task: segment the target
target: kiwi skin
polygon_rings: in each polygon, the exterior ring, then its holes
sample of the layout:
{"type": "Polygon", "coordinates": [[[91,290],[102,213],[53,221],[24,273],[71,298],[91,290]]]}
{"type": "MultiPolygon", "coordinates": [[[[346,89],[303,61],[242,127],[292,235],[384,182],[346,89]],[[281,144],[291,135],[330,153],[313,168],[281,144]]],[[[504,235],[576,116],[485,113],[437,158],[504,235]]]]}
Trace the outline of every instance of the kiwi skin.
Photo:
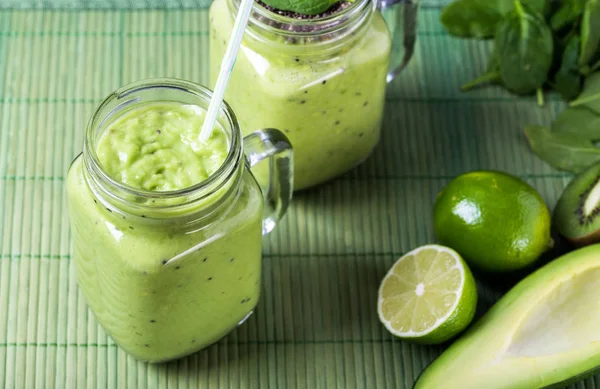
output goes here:
{"type": "Polygon", "coordinates": [[[600,162],[592,165],[573,179],[564,190],[555,208],[553,218],[553,223],[558,232],[575,246],[580,247],[592,244],[600,241],[600,162]]]}

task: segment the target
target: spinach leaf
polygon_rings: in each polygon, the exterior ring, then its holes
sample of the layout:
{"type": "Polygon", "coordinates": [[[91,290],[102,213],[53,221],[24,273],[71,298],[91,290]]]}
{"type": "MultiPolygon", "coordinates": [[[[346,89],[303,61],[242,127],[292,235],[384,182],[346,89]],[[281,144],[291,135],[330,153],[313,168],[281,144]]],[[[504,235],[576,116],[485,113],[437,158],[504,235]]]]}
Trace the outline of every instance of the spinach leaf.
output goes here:
{"type": "MultiPolygon", "coordinates": [[[[513,11],[515,7],[514,0],[455,0],[449,4],[443,9],[440,19],[441,23],[448,32],[452,35],[460,37],[484,39],[494,37],[498,25],[506,15],[513,11]]],[[[547,10],[547,0],[521,0],[528,4],[532,9],[542,14],[547,10]]]]}
{"type": "MultiPolygon", "coordinates": [[[[521,3],[525,4],[531,9],[539,13],[540,15],[545,16],[548,12],[550,8],[549,6],[551,1],[545,0],[521,0],[521,3]]],[[[511,10],[513,10],[515,5],[514,6],[514,1],[511,1],[512,5],[511,10]]]]}
{"type": "Polygon", "coordinates": [[[560,65],[560,67],[553,77],[553,82],[550,83],[553,89],[560,93],[563,98],[568,101],[573,99],[579,95],[582,89],[583,76],[579,73],[578,62],[579,56],[580,40],[578,35],[573,35],[567,42],[563,50],[560,65]]]}
{"type": "Polygon", "coordinates": [[[588,0],[584,11],[581,23],[581,50],[579,64],[582,67],[590,64],[600,52],[600,0],[588,0]]]}
{"type": "Polygon", "coordinates": [[[574,134],[592,140],[600,139],[600,115],[584,107],[575,107],[573,108],[568,108],[561,113],[556,119],[552,125],[552,132],[557,133],[561,133],[574,134]]]}
{"type": "Polygon", "coordinates": [[[546,127],[534,125],[530,126],[525,129],[525,134],[532,149],[536,154],[548,163],[555,168],[575,173],[579,173],[593,163],[600,161],[600,149],[594,146],[591,140],[583,136],[570,133],[556,132],[552,132],[546,127]]]}
{"type": "Polygon", "coordinates": [[[586,78],[584,84],[582,93],[576,99],[568,104],[572,107],[583,106],[599,114],[600,114],[600,72],[596,72],[586,78]]]}
{"type": "Polygon", "coordinates": [[[265,4],[277,9],[280,10],[295,12],[300,14],[315,15],[324,12],[337,2],[337,0],[263,0],[265,4]]]}
{"type": "Polygon", "coordinates": [[[551,66],[553,58],[553,41],[552,32],[540,15],[525,4],[522,4],[519,0],[515,0],[515,10],[508,15],[499,25],[495,38],[495,45],[499,58],[499,67],[502,83],[508,89],[518,94],[529,94],[534,92],[544,84],[551,66]]]}
{"type": "Polygon", "coordinates": [[[451,3],[444,8],[441,14],[440,19],[441,23],[448,32],[455,36],[473,38],[488,38],[493,37],[498,24],[502,19],[505,12],[497,6],[505,2],[485,0],[458,0],[451,3]]]}
{"type": "Polygon", "coordinates": [[[561,30],[566,27],[576,22],[582,14],[585,8],[586,0],[563,0],[558,3],[560,4],[558,9],[554,11],[549,21],[552,30],[557,31],[561,30]]]}

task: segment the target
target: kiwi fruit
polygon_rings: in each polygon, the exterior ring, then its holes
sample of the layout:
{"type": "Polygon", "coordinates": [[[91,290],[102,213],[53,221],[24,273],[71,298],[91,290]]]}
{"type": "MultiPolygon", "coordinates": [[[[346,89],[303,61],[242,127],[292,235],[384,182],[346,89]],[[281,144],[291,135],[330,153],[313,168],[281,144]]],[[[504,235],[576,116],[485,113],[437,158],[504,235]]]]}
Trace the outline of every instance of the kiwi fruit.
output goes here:
{"type": "Polygon", "coordinates": [[[564,190],[555,208],[553,217],[555,227],[559,233],[576,246],[579,247],[589,245],[600,241],[600,163],[596,163],[588,168],[573,179],[564,190]]]}

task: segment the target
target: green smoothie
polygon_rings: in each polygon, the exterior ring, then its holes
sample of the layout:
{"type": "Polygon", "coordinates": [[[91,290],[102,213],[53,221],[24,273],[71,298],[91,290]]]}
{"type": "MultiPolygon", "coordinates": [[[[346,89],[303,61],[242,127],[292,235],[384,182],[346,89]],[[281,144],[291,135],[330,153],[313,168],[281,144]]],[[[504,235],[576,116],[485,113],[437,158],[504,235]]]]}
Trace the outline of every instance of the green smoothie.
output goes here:
{"type": "MultiPolygon", "coordinates": [[[[152,199],[145,204],[147,212],[125,212],[103,200],[91,188],[88,173],[81,156],[74,161],[67,175],[67,189],[73,240],[73,255],[79,286],[90,308],[109,335],[127,352],[139,359],[154,362],[165,361],[189,354],[213,343],[225,335],[250,313],[257,302],[260,291],[262,195],[253,178],[241,163],[236,169],[237,182],[230,183],[227,190],[214,193],[199,201],[196,210],[184,214],[174,209],[171,218],[152,218],[152,199]],[[220,204],[209,213],[203,213],[206,204],[220,204]]],[[[228,137],[217,127],[206,145],[197,141],[205,112],[198,107],[169,103],[143,105],[126,113],[110,124],[97,142],[97,155],[106,173],[127,185],[157,193],[182,189],[206,179],[222,165],[228,153],[228,137]]]]}
{"type": "Polygon", "coordinates": [[[206,144],[199,141],[199,135],[206,112],[198,106],[172,103],[152,103],[131,111],[116,121],[103,133],[96,151],[102,165],[111,176],[121,182],[137,188],[152,191],[172,191],[186,188],[205,180],[221,166],[227,156],[228,150],[227,138],[221,129],[216,126],[206,144]]]}
{"type": "MultiPolygon", "coordinates": [[[[322,52],[308,44],[294,44],[291,39],[287,42],[268,41],[255,39],[247,33],[242,44],[226,93],[226,99],[236,113],[242,129],[246,133],[267,127],[280,129],[288,136],[294,148],[294,160],[295,189],[301,189],[318,184],[345,172],[365,160],[379,141],[391,40],[386,24],[379,12],[375,12],[365,28],[334,49],[330,48],[322,52]]],[[[211,37],[210,42],[211,80],[215,82],[234,22],[230,0],[214,0],[210,10],[211,37]]]]}

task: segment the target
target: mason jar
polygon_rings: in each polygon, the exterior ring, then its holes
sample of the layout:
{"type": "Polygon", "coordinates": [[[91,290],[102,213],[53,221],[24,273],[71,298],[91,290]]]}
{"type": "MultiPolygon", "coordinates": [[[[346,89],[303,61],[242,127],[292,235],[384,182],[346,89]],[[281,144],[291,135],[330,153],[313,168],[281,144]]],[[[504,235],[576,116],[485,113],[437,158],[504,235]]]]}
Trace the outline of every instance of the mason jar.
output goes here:
{"type": "Polygon", "coordinates": [[[219,169],[204,181],[180,190],[159,192],[136,189],[113,179],[99,160],[96,150],[100,137],[118,118],[143,104],[158,102],[192,104],[207,109],[211,95],[209,90],[189,82],[170,79],[159,79],[139,82],[119,89],[103,101],[93,115],[86,129],[83,151],[70,166],[66,180],[74,262],[78,284],[89,307],[101,325],[120,347],[138,359],[153,362],[165,361],[192,353],[217,341],[248,317],[259,299],[261,274],[261,236],[269,232],[286,210],[292,195],[292,149],[286,137],[277,130],[258,131],[242,139],[239,125],[231,108],[224,103],[217,120],[228,141],[227,157],[219,169]],[[250,169],[261,160],[270,165],[270,175],[261,189],[250,169]]]}
{"type": "MultiPolygon", "coordinates": [[[[368,0],[357,0],[351,3],[339,3],[333,13],[309,18],[276,12],[258,2],[254,3],[249,21],[226,92],[225,97],[236,112],[243,131],[250,132],[257,128],[274,127],[285,132],[294,147],[295,159],[295,189],[302,189],[324,182],[349,170],[366,159],[379,141],[385,98],[386,83],[392,80],[404,67],[412,55],[416,33],[417,2],[403,1],[399,9],[389,8],[395,4],[368,0]]],[[[214,0],[210,9],[210,71],[212,86],[216,80],[241,0],[214,0]]]]}

